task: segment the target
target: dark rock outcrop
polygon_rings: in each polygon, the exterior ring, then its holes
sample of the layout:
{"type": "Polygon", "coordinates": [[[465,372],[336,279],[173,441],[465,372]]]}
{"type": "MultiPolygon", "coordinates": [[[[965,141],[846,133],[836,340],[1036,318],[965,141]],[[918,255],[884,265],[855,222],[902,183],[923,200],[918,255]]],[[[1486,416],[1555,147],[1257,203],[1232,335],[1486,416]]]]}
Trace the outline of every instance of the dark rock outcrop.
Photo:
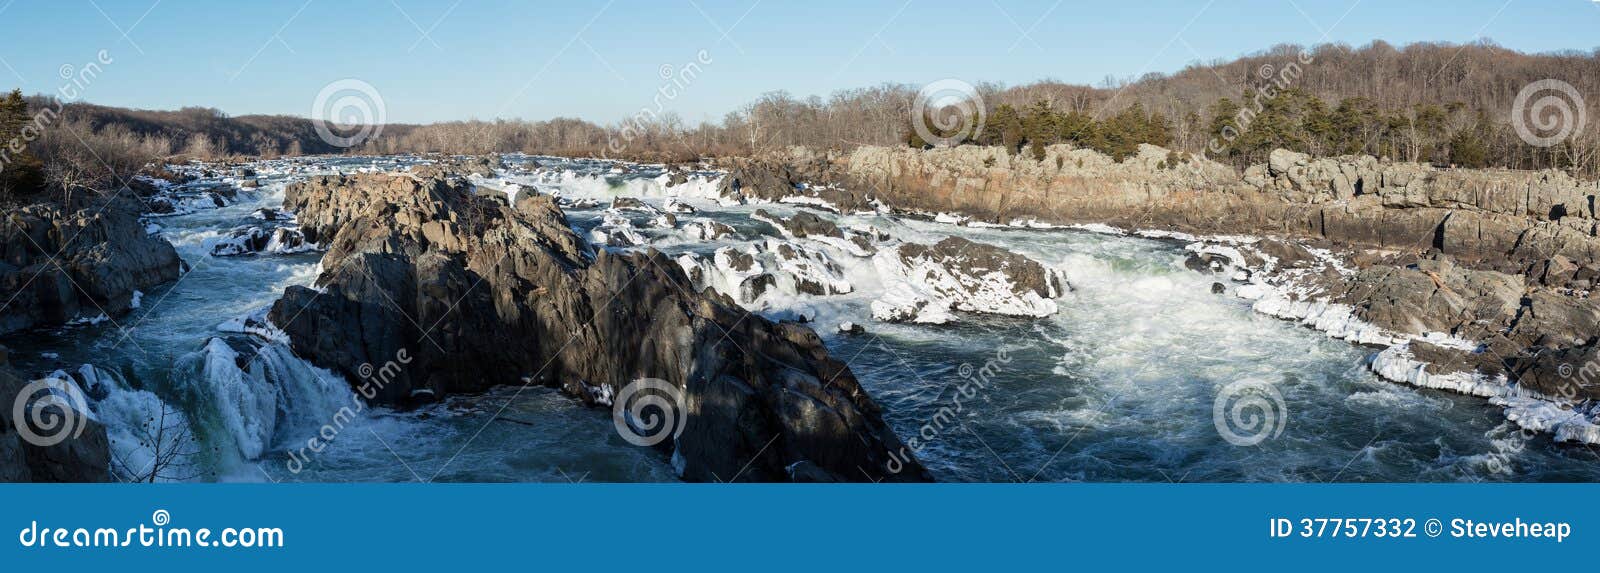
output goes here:
{"type": "MultiPolygon", "coordinates": [[[[20,396],[30,383],[9,366],[6,349],[0,345],[0,403],[6,406],[0,409],[0,482],[104,482],[110,480],[110,452],[105,428],[93,419],[79,413],[71,414],[75,424],[82,424],[80,432],[77,425],[65,425],[60,428],[73,433],[61,434],[49,428],[34,428],[35,434],[46,437],[62,435],[60,442],[44,446],[31,443],[20,434],[18,423],[27,424],[27,420],[14,420],[12,406],[19,399],[33,399],[43,397],[37,393],[27,396],[20,396]]],[[[60,417],[66,414],[57,406],[51,406],[40,415],[45,422],[68,424],[60,417]]]]}
{"type": "Polygon", "coordinates": [[[866,233],[853,230],[842,229],[833,222],[810,212],[799,212],[788,218],[779,217],[763,209],[757,209],[753,214],[754,218],[776,226],[785,235],[795,238],[810,238],[832,243],[860,256],[868,256],[876,252],[872,236],[866,233]]]}
{"type": "Polygon", "coordinates": [[[163,239],[150,236],[138,219],[138,203],[128,199],[117,199],[68,213],[53,203],[34,204],[11,210],[0,224],[0,300],[10,300],[0,311],[0,335],[36,327],[58,325],[80,318],[90,318],[105,314],[114,317],[131,308],[135,293],[178,278],[182,263],[173,247],[163,239]]]}
{"type": "Polygon", "coordinates": [[[285,206],[295,212],[308,239],[329,244],[317,290],[292,286],[270,312],[269,319],[287,333],[297,354],[358,381],[405,350],[409,359],[373,398],[391,404],[524,382],[555,386],[587,403],[606,405],[638,378],[661,379],[684,393],[682,435],[657,446],[670,451],[685,480],[789,480],[801,475],[848,481],[869,479],[924,480],[930,476],[913,460],[900,473],[887,472],[890,452],[903,448],[847,366],[831,357],[815,333],[806,327],[750,316],[724,295],[688,290],[689,279],[676,263],[655,251],[622,253],[595,250],[574,233],[552,197],[522,194],[514,207],[473,196],[468,185],[455,178],[391,174],[316,178],[287,188],[285,206]],[[816,468],[797,475],[786,468],[816,468]]]}
{"type": "Polygon", "coordinates": [[[306,242],[302,233],[297,229],[291,227],[245,226],[234,229],[226,236],[219,239],[212,247],[211,252],[212,256],[238,256],[260,254],[289,254],[307,252],[316,250],[318,246],[306,242]]]}
{"type": "Polygon", "coordinates": [[[754,158],[726,158],[719,160],[719,167],[727,171],[720,184],[719,195],[733,199],[753,198],[774,201],[792,197],[808,197],[820,199],[842,212],[851,212],[870,208],[870,196],[857,191],[840,188],[847,179],[835,168],[835,163],[843,158],[830,154],[825,154],[799,147],[791,147],[772,154],[754,158]]]}

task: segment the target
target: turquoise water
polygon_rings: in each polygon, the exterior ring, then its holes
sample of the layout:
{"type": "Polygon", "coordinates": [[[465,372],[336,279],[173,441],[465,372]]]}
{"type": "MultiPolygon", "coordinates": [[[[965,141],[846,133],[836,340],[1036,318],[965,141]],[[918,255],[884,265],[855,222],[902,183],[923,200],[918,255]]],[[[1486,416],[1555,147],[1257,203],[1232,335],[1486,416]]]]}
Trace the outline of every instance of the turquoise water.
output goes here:
{"type": "MultiPolygon", "coordinates": [[[[957,481],[1587,481],[1600,479],[1598,456],[1587,447],[1557,444],[1510,429],[1497,408],[1480,399],[1402,386],[1376,379],[1363,365],[1372,352],[1250,311],[1246,301],[1209,292],[1213,278],[1184,270],[1180,243],[1064,230],[975,229],[873,215],[838,217],[844,225],[874,226],[902,240],[930,243],[952,233],[1015,250],[1065,272],[1074,289],[1054,316],[1038,320],[968,315],[949,325],[886,324],[872,320],[868,304],[885,290],[869,261],[830,250],[856,291],[845,295],[772,297],[754,311],[770,316],[808,316],[837,358],[846,361],[882,406],[898,435],[919,438],[917,454],[939,479],[957,481]],[[1237,380],[1264,381],[1279,392],[1281,429],[1254,446],[1233,445],[1218,428],[1215,408],[1220,390],[1237,380]],[[866,334],[840,335],[833,326],[848,321],[865,326],[866,334]]],[[[226,208],[155,220],[193,269],[179,281],[145,293],[143,307],[113,322],[12,335],[3,340],[22,369],[37,374],[90,362],[184,410],[195,431],[200,479],[262,481],[662,481],[675,479],[669,460],[655,451],[629,445],[614,432],[609,411],[586,409],[549,389],[509,386],[482,396],[458,397],[415,411],[364,410],[344,421],[327,447],[308,454],[304,446],[344,407],[355,403],[347,388],[282,353],[269,351],[248,359],[262,374],[235,374],[203,349],[222,323],[267,306],[290,284],[309,285],[316,275],[318,254],[211,258],[207,242],[234,226],[250,223],[252,210],[281,203],[282,184],[313,171],[401,165],[386,157],[333,160],[296,173],[284,165],[264,165],[263,189],[226,208]],[[270,429],[249,422],[271,418],[270,429]]],[[[518,181],[567,196],[646,195],[659,206],[658,169],[612,174],[609,164],[539,159],[551,168],[518,181]]],[[[795,212],[790,206],[724,206],[705,198],[688,199],[700,212],[681,219],[707,218],[733,225],[741,237],[708,244],[649,229],[662,251],[702,253],[759,239],[772,228],[749,217],[757,207],[782,214],[795,212]]],[[[569,212],[580,232],[598,224],[598,209],[569,212]]],[[[703,195],[711,185],[686,188],[703,195]]]]}

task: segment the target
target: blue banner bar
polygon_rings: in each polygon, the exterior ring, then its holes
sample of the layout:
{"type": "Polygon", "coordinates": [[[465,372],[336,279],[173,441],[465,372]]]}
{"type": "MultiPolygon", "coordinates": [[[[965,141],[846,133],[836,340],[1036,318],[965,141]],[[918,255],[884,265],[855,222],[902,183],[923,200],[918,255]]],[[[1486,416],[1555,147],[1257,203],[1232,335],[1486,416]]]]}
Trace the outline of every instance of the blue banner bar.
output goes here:
{"type": "Polygon", "coordinates": [[[0,561],[7,571],[45,571],[113,567],[120,571],[168,570],[248,571],[359,566],[370,571],[509,568],[520,571],[581,567],[634,571],[805,570],[942,570],[1003,571],[1020,569],[1269,567],[1299,570],[1348,570],[1354,557],[1370,563],[1482,567],[1586,562],[1597,548],[1591,502],[1600,487],[1589,485],[1344,485],[1126,484],[849,486],[648,484],[644,485],[240,485],[0,485],[0,561]]]}

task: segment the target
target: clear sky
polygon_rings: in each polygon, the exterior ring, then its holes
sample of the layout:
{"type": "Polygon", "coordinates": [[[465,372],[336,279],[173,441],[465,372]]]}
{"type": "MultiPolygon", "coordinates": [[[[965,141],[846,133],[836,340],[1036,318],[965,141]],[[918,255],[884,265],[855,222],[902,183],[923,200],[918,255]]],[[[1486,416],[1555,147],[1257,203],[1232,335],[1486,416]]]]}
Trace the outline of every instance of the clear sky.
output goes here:
{"type": "Polygon", "coordinates": [[[946,78],[1017,85],[1046,78],[1083,84],[1152,71],[1171,72],[1192,62],[1234,57],[1279,43],[1469,41],[1484,37],[1522,51],[1593,50],[1600,45],[1600,3],[1595,0],[1468,0],[1413,2],[1374,0],[1198,0],[1191,1],[923,0],[852,1],[708,0],[517,2],[506,0],[308,0],[202,2],[195,0],[0,0],[0,86],[19,85],[27,93],[56,92],[64,66],[82,67],[104,48],[114,60],[83,94],[83,100],[110,105],[164,110],[193,105],[217,107],[231,114],[278,113],[307,116],[321,88],[344,77],[365,80],[381,93],[390,123],[459,119],[578,117],[613,122],[652,104],[665,65],[677,70],[704,50],[711,63],[666,106],[690,122],[714,119],[769,90],[785,90],[798,97],[890,81],[920,84],[946,78]]]}

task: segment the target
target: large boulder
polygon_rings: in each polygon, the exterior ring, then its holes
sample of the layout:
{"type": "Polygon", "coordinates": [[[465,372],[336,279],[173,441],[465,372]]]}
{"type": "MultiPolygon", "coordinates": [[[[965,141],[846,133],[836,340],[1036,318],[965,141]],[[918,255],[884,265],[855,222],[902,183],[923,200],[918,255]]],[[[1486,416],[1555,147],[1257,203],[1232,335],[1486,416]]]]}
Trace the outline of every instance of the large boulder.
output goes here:
{"type": "Polygon", "coordinates": [[[1017,316],[1041,317],[1053,314],[1059,310],[1054,299],[1064,296],[1070,288],[1060,272],[1022,255],[995,246],[950,236],[934,245],[904,244],[893,250],[880,251],[874,258],[874,264],[887,285],[885,295],[872,303],[873,317],[890,322],[944,323],[952,319],[951,311],[958,311],[1017,316]]]}
{"type": "Polygon", "coordinates": [[[10,210],[0,225],[0,300],[10,301],[0,308],[0,335],[36,327],[57,325],[81,318],[93,318],[103,314],[114,317],[133,307],[138,292],[178,278],[183,263],[167,240],[149,234],[139,220],[138,204],[129,199],[114,199],[77,210],[66,210],[56,203],[39,203],[10,210]]]}
{"type": "Polygon", "coordinates": [[[290,287],[268,317],[289,336],[295,353],[360,383],[404,353],[404,366],[388,369],[372,400],[388,404],[409,404],[453,393],[478,392],[495,385],[531,383],[557,387],[588,404],[604,406],[623,399],[638,379],[661,379],[682,397],[671,410],[684,418],[681,436],[660,443],[686,480],[926,480],[929,474],[912,459],[898,473],[887,470],[901,444],[885,424],[878,407],[844,364],[832,358],[813,331],[797,324],[775,323],[743,311],[729,298],[710,291],[696,292],[680,266],[656,251],[620,253],[594,249],[575,233],[550,196],[522,194],[514,207],[473,195],[468,183],[450,176],[422,177],[411,173],[314,178],[287,188],[285,206],[295,212],[308,239],[329,244],[317,289],[290,287]]]}

